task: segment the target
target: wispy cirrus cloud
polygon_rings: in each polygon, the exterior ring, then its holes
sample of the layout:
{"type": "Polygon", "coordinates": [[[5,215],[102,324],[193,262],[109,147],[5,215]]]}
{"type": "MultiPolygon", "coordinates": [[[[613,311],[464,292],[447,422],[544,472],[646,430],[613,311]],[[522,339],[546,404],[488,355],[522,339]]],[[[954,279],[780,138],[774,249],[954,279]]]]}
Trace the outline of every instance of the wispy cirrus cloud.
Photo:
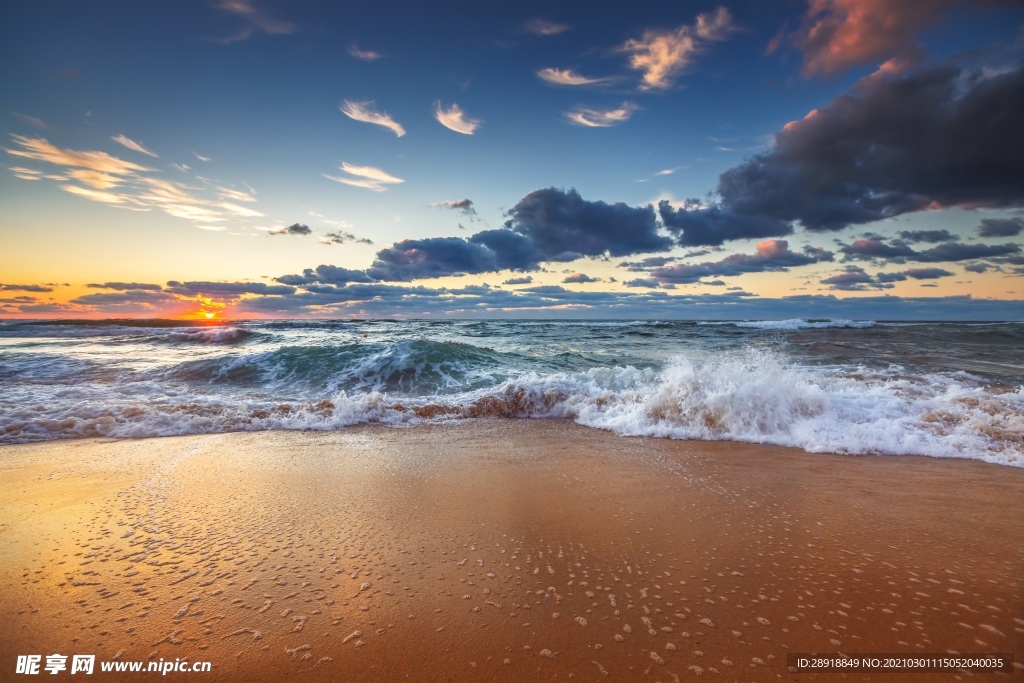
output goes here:
{"type": "Polygon", "coordinates": [[[359,48],[357,44],[353,43],[348,48],[348,53],[353,57],[362,61],[374,61],[380,59],[384,56],[380,53],[372,50],[364,50],[359,48]]]}
{"type": "Polygon", "coordinates": [[[482,122],[481,120],[467,117],[458,105],[454,103],[446,109],[439,101],[435,102],[434,117],[445,127],[456,132],[467,135],[473,135],[482,122]]]}
{"type": "Polygon", "coordinates": [[[116,136],[112,136],[112,140],[131,150],[156,158],[158,157],[158,155],[145,147],[140,143],[122,134],[116,136]]]}
{"type": "Polygon", "coordinates": [[[153,169],[123,160],[101,151],[78,151],[63,149],[52,144],[44,138],[33,138],[12,134],[11,138],[18,147],[13,149],[3,148],[11,155],[50,163],[58,165],[84,168],[115,175],[128,175],[138,172],[147,172],[153,169]]]}
{"type": "Polygon", "coordinates": [[[296,32],[295,24],[272,17],[248,0],[220,0],[218,6],[221,10],[240,17],[244,20],[245,24],[240,31],[233,35],[219,41],[226,44],[247,40],[257,31],[270,35],[289,35],[296,32]]]}
{"type": "Polygon", "coordinates": [[[45,174],[37,170],[18,166],[11,169],[15,176],[24,179],[57,181],[61,190],[85,199],[134,211],[160,210],[170,215],[188,220],[206,229],[219,223],[263,216],[258,210],[235,203],[256,201],[251,194],[203,183],[208,187],[199,187],[154,176],[157,170],[127,161],[101,151],[83,151],[60,148],[45,139],[11,135],[15,147],[5,149],[10,155],[63,167],[61,174],[45,174]]]}
{"type": "Polygon", "coordinates": [[[392,175],[378,168],[369,166],[357,166],[343,161],[339,168],[351,177],[334,176],[323,174],[325,178],[347,185],[377,191],[383,191],[387,189],[387,185],[403,183],[405,180],[392,175]]]}
{"type": "Polygon", "coordinates": [[[647,30],[640,39],[630,39],[621,47],[621,51],[629,54],[629,66],[643,73],[640,90],[665,90],[672,86],[675,77],[689,65],[707,42],[723,39],[732,30],[732,17],[726,8],[720,6],[713,13],[700,14],[692,25],[684,25],[670,31],[647,30]]]}
{"type": "Polygon", "coordinates": [[[373,107],[375,101],[350,101],[346,99],[339,108],[342,113],[354,120],[381,126],[391,130],[398,137],[404,136],[406,132],[403,126],[394,120],[386,113],[377,112],[373,107]]]}
{"type": "Polygon", "coordinates": [[[43,130],[49,130],[50,126],[40,118],[13,111],[10,111],[11,115],[16,118],[36,128],[43,130]]]}
{"type": "Polygon", "coordinates": [[[570,26],[547,20],[537,18],[526,22],[522,27],[523,32],[538,36],[550,36],[562,33],[570,29],[570,26]]]}
{"type": "Polygon", "coordinates": [[[211,162],[212,158],[206,157],[195,152],[193,152],[193,155],[199,160],[203,162],[211,162]]]}
{"type": "Polygon", "coordinates": [[[545,68],[536,72],[539,77],[546,82],[556,85],[565,86],[580,86],[599,85],[609,83],[612,79],[607,77],[599,78],[588,78],[570,69],[545,68]]]}
{"type": "Polygon", "coordinates": [[[624,102],[620,107],[612,109],[599,109],[579,107],[565,114],[569,122],[575,125],[587,127],[610,127],[623,123],[628,120],[639,107],[629,102],[624,102]]]}

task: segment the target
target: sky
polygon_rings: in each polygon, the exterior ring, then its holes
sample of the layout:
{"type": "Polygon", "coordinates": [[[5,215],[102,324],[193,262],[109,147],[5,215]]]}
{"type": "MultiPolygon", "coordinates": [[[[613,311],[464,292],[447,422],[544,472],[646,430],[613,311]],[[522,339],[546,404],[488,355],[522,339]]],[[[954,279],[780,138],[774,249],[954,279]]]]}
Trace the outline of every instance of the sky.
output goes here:
{"type": "Polygon", "coordinates": [[[1024,3],[1017,1],[916,0],[423,2],[0,0],[0,318],[572,318],[783,319],[790,318],[1024,320],[1024,3]]]}

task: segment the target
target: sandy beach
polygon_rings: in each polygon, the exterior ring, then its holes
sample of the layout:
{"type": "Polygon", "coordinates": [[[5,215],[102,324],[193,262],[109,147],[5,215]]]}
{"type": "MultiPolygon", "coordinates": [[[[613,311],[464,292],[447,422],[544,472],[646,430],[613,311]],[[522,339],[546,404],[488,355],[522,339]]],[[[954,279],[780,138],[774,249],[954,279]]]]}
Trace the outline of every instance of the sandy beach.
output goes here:
{"type": "MultiPolygon", "coordinates": [[[[488,681],[565,680],[890,681],[1011,680],[1006,673],[810,673],[787,670],[789,653],[1013,653],[1019,678],[1024,655],[1024,470],[974,461],[902,456],[836,456],[741,443],[628,438],[558,420],[480,420],[403,428],[361,427],[332,432],[257,432],[135,440],[90,439],[7,446],[0,449],[0,661],[10,681],[18,654],[95,654],[98,661],[210,661],[210,673],[169,673],[170,678],[202,680],[488,681]]],[[[147,674],[100,674],[102,680],[138,680],[147,674]]]]}

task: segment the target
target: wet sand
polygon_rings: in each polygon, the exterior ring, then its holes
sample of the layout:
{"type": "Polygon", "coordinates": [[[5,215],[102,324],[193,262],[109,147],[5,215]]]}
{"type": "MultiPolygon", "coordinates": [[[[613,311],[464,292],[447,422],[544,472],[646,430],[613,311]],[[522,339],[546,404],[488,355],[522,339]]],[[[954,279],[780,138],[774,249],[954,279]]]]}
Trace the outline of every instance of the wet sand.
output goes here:
{"type": "Polygon", "coordinates": [[[661,681],[1012,680],[1021,676],[1024,648],[1024,470],[963,460],[817,455],[779,447],[621,437],[561,421],[479,420],[402,429],[366,427],[328,433],[268,432],[120,441],[83,440],[0,447],[0,678],[12,679],[18,654],[96,654],[98,659],[211,661],[212,673],[168,674],[177,680],[512,681],[580,680],[661,681]],[[909,653],[1014,653],[1016,673],[805,673],[786,670],[788,652],[909,653]]]}

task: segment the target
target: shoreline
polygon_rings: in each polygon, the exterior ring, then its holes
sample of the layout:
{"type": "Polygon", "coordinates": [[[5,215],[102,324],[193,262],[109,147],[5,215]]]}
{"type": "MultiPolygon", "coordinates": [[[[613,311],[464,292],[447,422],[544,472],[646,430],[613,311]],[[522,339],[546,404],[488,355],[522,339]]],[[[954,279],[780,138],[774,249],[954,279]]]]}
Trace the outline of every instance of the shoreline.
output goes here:
{"type": "MultiPolygon", "coordinates": [[[[1024,661],[1024,471],[968,459],[812,454],[791,448],[725,441],[701,442],[623,436],[561,420],[476,420],[405,427],[358,426],[335,432],[246,432],[134,440],[83,439],[0,447],[0,578],[3,587],[0,666],[13,668],[16,654],[82,653],[124,660],[185,657],[212,662],[211,680],[267,680],[300,675],[315,680],[554,680],[606,678],[613,680],[689,680],[702,673],[711,680],[954,680],[951,674],[791,673],[785,667],[790,652],[1014,653],[1018,674],[1024,661]]],[[[1002,679],[1007,674],[975,673],[974,680],[1002,679]]]]}

